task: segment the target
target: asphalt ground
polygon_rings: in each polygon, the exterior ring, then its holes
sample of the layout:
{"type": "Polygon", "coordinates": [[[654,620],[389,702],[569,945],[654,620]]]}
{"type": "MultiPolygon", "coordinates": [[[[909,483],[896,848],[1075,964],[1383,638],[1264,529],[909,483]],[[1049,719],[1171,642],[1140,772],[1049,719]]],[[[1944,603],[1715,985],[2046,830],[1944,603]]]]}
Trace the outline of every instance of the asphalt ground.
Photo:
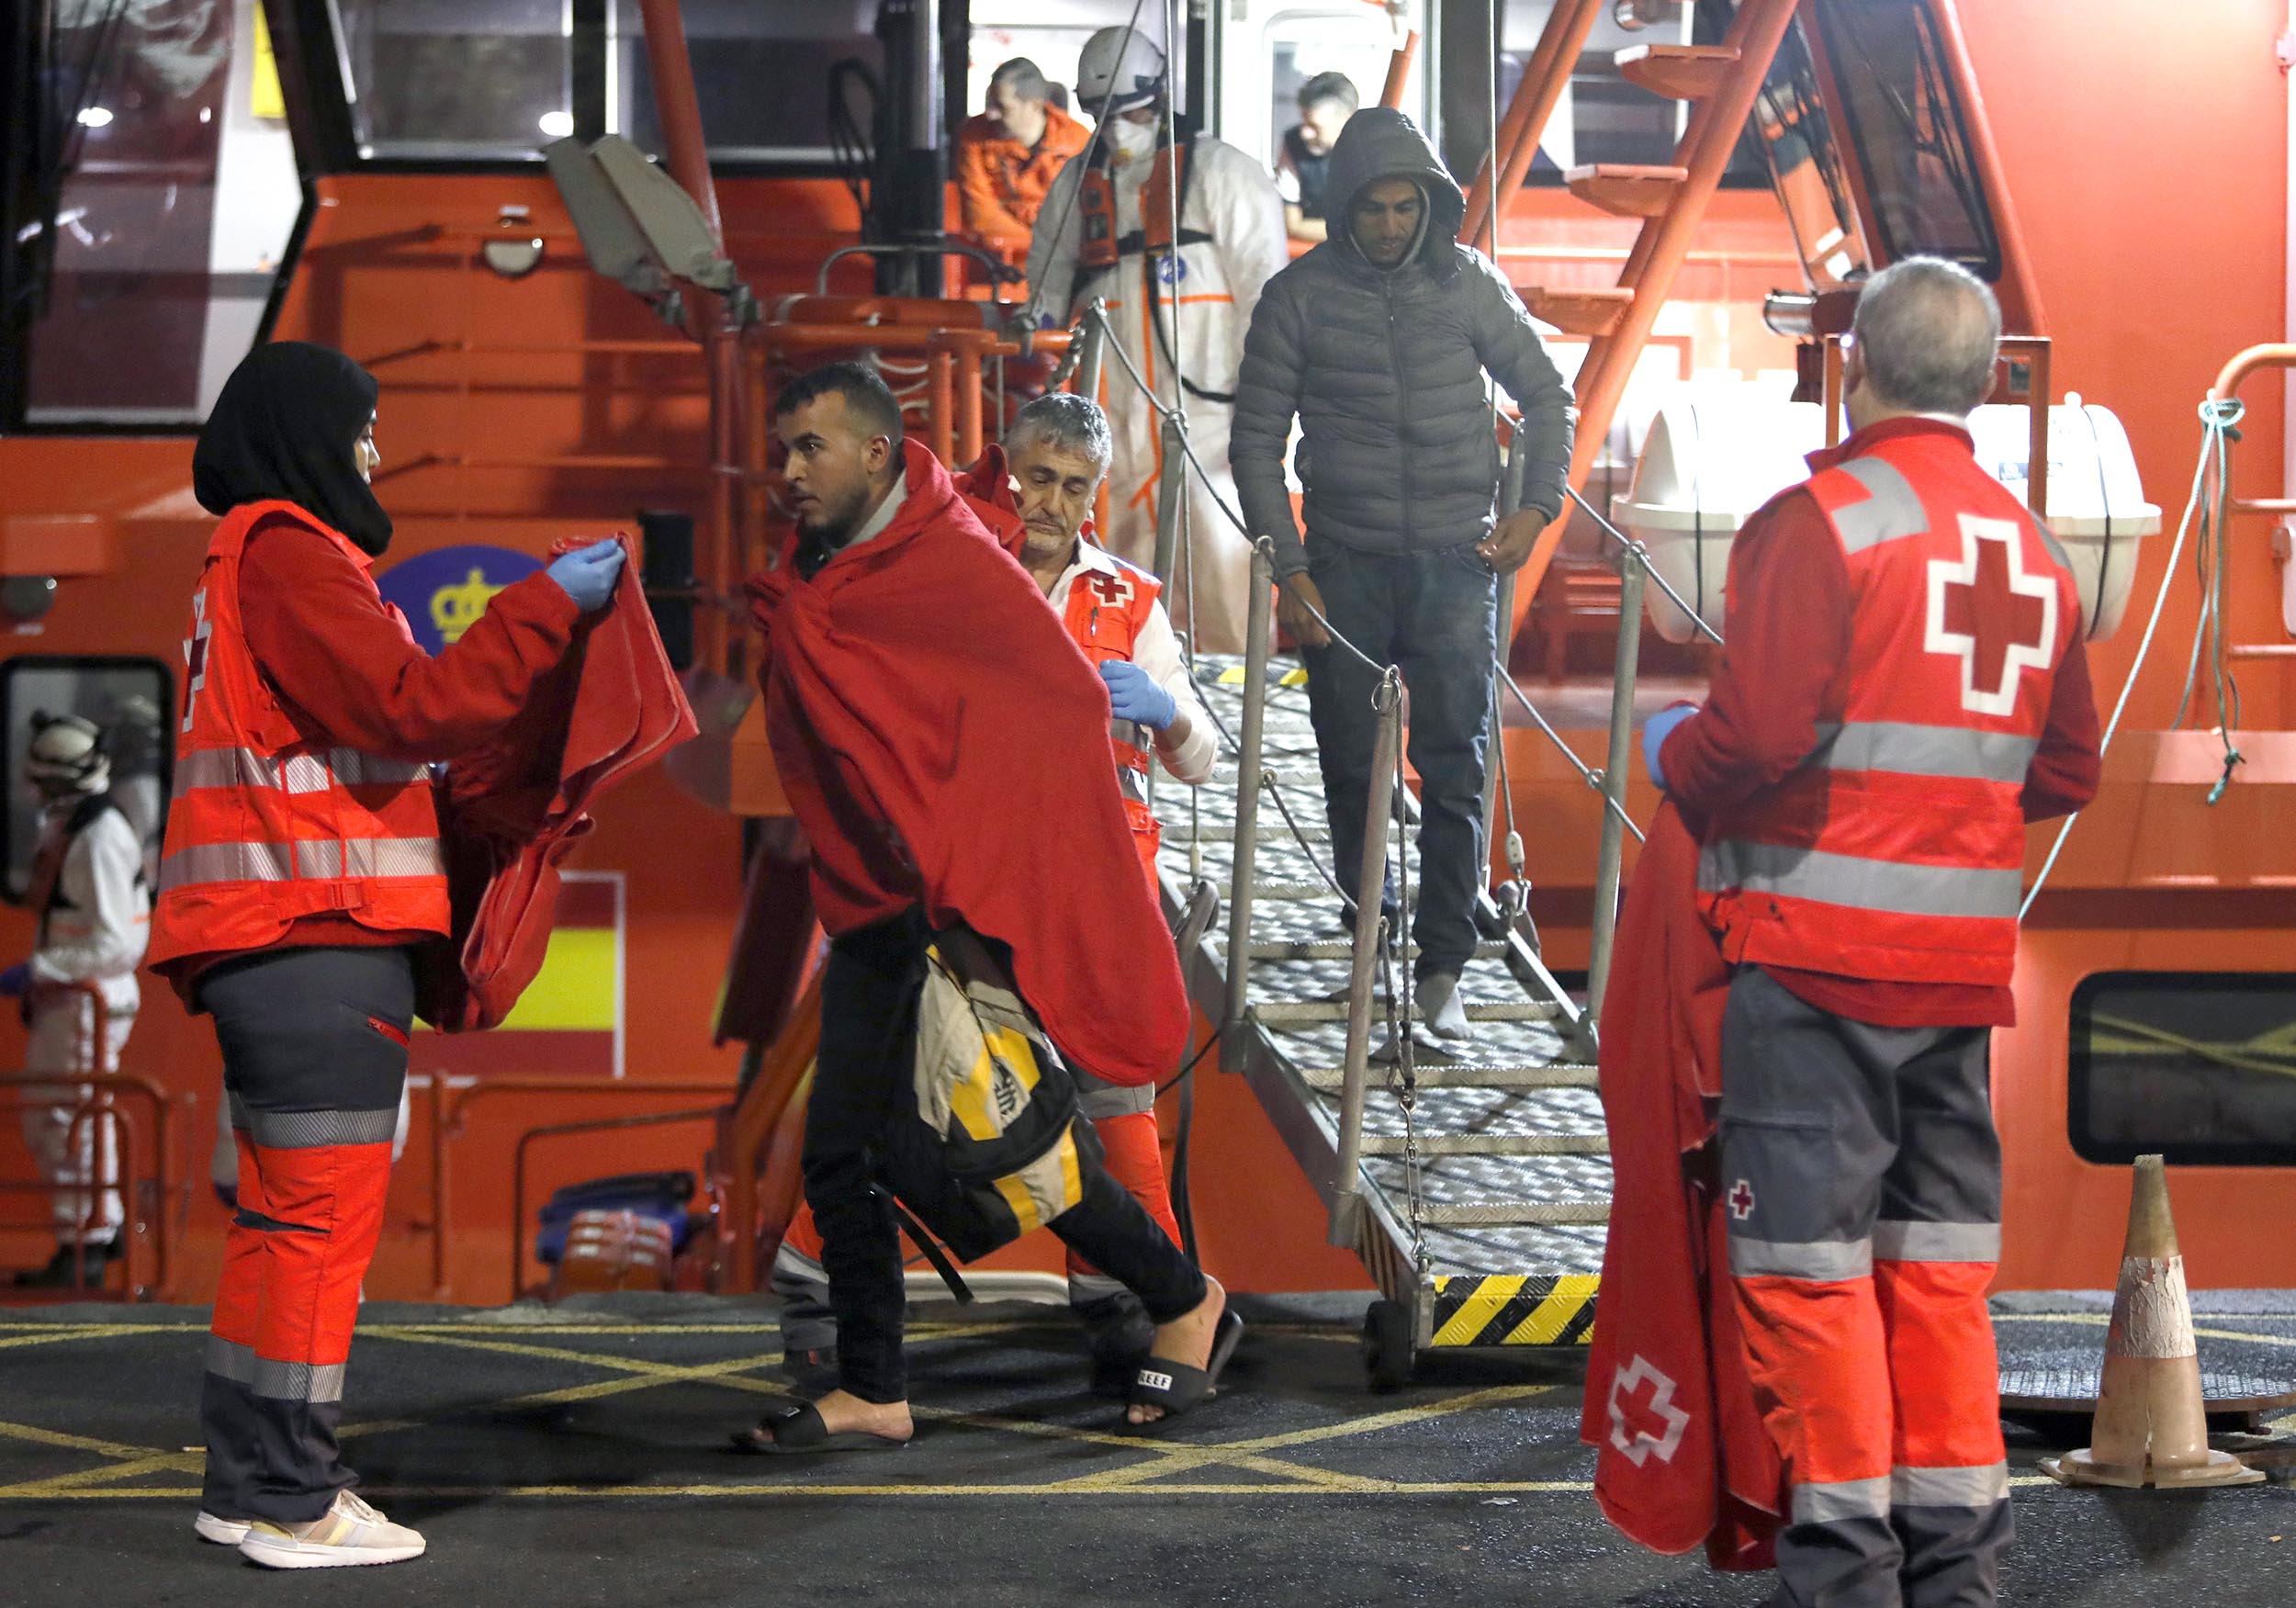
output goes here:
{"type": "MultiPolygon", "coordinates": [[[[894,1605],[1537,1603],[1729,1608],[1764,1602],[1772,1578],[1714,1576],[1699,1559],[1651,1556],[1607,1528],[1588,1493],[1593,1457],[1575,1438],[1582,1361],[1572,1352],[1434,1358],[1403,1393],[1369,1395],[1345,1303],[1261,1303],[1221,1397],[1155,1440],[1120,1433],[1116,1405],[1091,1395],[1080,1342],[1064,1315],[1026,1306],[919,1308],[912,1361],[920,1437],[900,1454],[782,1461],[733,1455],[725,1436],[787,1399],[771,1304],[701,1298],[625,1297],[496,1310],[373,1304],[364,1315],[347,1389],[345,1443],[369,1499],[428,1535],[430,1554],[410,1564],[316,1575],[265,1572],[191,1535],[198,1487],[197,1399],[206,1316],[199,1309],[87,1306],[0,1313],[0,1604],[295,1603],[653,1604],[863,1603],[894,1605]]],[[[2296,1498],[2281,1484],[2202,1493],[2068,1491],[2036,1473],[2038,1457],[2085,1439],[2079,1419],[2011,1427],[2019,1538],[2005,1576],[2005,1602],[2084,1606],[2296,1602],[2296,1498]]],[[[2296,1375],[2296,1298],[2200,1314],[2204,1366],[2296,1375]]],[[[2021,1298],[2000,1311],[2003,1343],[2077,1349],[2102,1341],[2100,1307],[2021,1298]]],[[[2261,1426],[2274,1443],[2296,1427],[2294,1415],[2261,1426]]]]}

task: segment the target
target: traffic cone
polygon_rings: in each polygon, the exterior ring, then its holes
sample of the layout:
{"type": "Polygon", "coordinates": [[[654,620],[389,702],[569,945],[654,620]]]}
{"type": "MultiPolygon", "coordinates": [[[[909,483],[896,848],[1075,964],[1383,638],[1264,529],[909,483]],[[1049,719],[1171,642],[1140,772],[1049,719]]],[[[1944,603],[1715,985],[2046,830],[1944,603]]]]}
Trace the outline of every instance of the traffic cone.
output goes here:
{"type": "Polygon", "coordinates": [[[2131,1488],[2233,1485],[2260,1482],[2266,1475],[2226,1454],[2209,1449],[2194,1335],[2184,1270],[2169,1205],[2162,1156],[2146,1154],[2135,1162],[2128,1231],[2110,1327],[2090,1446],[2041,1463],[2043,1471],[2064,1484],[2131,1488]]]}

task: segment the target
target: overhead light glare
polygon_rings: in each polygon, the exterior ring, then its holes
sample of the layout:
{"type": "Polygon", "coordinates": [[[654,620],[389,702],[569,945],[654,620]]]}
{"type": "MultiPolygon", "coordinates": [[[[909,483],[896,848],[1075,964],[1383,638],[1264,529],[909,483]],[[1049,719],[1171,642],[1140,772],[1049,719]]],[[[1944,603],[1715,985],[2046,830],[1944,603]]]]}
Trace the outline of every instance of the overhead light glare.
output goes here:
{"type": "Polygon", "coordinates": [[[91,106],[79,110],[77,119],[80,124],[92,129],[99,129],[108,126],[114,119],[114,113],[109,109],[100,106],[91,106]]]}
{"type": "Polygon", "coordinates": [[[571,113],[564,110],[554,110],[543,113],[537,121],[541,133],[553,138],[563,138],[573,134],[574,124],[571,113]]]}

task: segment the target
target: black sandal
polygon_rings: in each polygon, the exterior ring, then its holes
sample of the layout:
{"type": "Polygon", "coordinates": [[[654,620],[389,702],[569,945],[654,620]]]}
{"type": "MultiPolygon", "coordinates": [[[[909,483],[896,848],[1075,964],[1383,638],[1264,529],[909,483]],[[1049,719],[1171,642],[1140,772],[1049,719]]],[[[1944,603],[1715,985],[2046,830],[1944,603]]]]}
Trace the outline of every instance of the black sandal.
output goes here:
{"type": "Polygon", "coordinates": [[[734,1450],[751,1455],[803,1455],[853,1452],[901,1451],[909,1442],[869,1432],[828,1432],[816,1408],[808,1402],[783,1413],[770,1415],[757,1427],[734,1433],[729,1438],[734,1450]]]}
{"type": "Polygon", "coordinates": [[[1145,1423],[1125,1425],[1135,1431],[1149,1431],[1189,1411],[1216,1393],[1217,1381],[1237,1346],[1245,1325],[1232,1308],[1223,1310],[1215,1326],[1213,1342],[1207,1366],[1201,1369],[1153,1355],[1135,1375],[1129,1395],[1128,1405],[1161,1408],[1163,1416],[1145,1423]]]}

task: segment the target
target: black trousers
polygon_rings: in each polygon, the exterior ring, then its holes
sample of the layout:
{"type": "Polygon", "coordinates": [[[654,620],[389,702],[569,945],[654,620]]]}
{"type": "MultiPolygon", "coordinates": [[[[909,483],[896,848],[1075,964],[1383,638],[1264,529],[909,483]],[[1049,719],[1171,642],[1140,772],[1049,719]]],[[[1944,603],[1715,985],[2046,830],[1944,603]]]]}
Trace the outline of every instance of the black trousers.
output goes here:
{"type": "MultiPolygon", "coordinates": [[[[927,939],[920,917],[913,914],[839,937],[832,945],[822,980],[822,1036],[807,1115],[803,1158],[804,1191],[816,1220],[837,1328],[840,1387],[865,1401],[889,1404],[907,1398],[902,1333],[906,1301],[898,1226],[889,1199],[873,1181],[878,1147],[910,1092],[917,964],[927,939]]],[[[1094,1158],[1086,1158],[1083,1199],[1050,1225],[1057,1235],[1136,1294],[1154,1321],[1167,1322],[1199,1307],[1208,1292],[1203,1276],[1094,1158]]]]}

